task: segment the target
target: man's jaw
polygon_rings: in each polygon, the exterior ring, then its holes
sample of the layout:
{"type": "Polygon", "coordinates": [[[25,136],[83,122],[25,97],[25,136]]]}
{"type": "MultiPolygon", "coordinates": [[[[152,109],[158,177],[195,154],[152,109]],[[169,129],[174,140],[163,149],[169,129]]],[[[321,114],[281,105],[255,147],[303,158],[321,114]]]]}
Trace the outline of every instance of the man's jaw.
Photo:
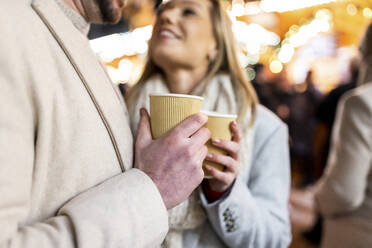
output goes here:
{"type": "Polygon", "coordinates": [[[103,17],[101,12],[99,4],[97,1],[98,0],[81,0],[83,6],[87,17],[87,21],[90,23],[104,23],[103,17]]]}

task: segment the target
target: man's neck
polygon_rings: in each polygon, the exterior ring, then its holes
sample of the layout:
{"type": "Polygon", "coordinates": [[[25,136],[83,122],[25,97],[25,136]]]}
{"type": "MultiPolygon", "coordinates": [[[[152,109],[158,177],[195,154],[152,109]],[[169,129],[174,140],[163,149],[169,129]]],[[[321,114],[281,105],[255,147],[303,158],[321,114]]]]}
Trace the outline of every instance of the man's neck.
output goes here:
{"type": "Polygon", "coordinates": [[[100,11],[99,6],[96,0],[62,0],[64,3],[70,7],[79,14],[89,23],[103,23],[102,15],[100,11]]]}
{"type": "Polygon", "coordinates": [[[68,6],[70,7],[79,14],[87,21],[89,21],[87,15],[87,14],[84,8],[81,0],[60,0],[63,2],[68,6]]]}

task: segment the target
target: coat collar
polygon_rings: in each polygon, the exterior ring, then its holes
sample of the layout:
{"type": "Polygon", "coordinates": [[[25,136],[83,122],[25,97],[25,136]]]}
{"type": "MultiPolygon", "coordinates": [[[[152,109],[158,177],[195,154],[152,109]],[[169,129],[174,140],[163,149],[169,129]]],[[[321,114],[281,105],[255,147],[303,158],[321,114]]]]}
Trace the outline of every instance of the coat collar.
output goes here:
{"type": "Polygon", "coordinates": [[[84,35],[88,35],[88,34],[90,27],[89,23],[78,13],[75,11],[61,0],[54,0],[59,6],[64,13],[71,21],[77,29],[81,31],[84,35]]]}
{"type": "Polygon", "coordinates": [[[99,114],[107,130],[114,147],[122,171],[132,167],[133,156],[132,145],[133,142],[131,132],[128,123],[128,116],[125,105],[120,97],[116,95],[112,84],[96,56],[90,48],[88,39],[81,33],[65,15],[54,0],[33,0],[31,5],[48,28],[68,58],[85,87],[99,114]],[[122,116],[117,114],[122,112],[122,116]]]}

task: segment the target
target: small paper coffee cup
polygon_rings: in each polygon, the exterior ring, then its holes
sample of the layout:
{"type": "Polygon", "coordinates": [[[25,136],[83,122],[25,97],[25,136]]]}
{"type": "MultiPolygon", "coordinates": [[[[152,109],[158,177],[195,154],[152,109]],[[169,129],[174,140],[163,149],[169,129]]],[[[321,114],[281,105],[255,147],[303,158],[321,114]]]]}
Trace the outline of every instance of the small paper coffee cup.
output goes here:
{"type": "Polygon", "coordinates": [[[203,102],[203,98],[198,96],[179,94],[151,94],[150,97],[150,106],[151,126],[153,138],[156,139],[175,127],[188,117],[192,115],[200,112],[203,102]]]}
{"type": "MultiPolygon", "coordinates": [[[[230,123],[237,120],[237,115],[221,114],[216,112],[208,111],[200,111],[208,116],[208,121],[204,126],[209,129],[211,133],[211,138],[216,138],[224,140],[232,140],[232,135],[230,129],[230,123]]],[[[208,148],[208,153],[217,154],[227,155],[227,152],[224,150],[216,147],[211,144],[211,139],[206,144],[208,148]]],[[[209,165],[223,172],[224,167],[223,165],[210,161],[204,159],[203,166],[209,165]]],[[[205,178],[212,178],[204,168],[205,178]]]]}

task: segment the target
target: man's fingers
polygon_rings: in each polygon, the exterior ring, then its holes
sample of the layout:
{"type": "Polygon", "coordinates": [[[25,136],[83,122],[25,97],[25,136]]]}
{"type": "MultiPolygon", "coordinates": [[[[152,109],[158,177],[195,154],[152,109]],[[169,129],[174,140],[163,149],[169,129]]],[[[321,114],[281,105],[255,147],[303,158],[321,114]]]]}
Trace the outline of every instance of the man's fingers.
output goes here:
{"type": "Polygon", "coordinates": [[[193,154],[192,158],[194,166],[192,174],[193,175],[193,179],[197,179],[198,183],[195,186],[199,185],[202,181],[204,177],[204,172],[202,168],[203,164],[203,162],[208,152],[208,150],[206,146],[204,146],[200,148],[193,154]]]}
{"type": "Polygon", "coordinates": [[[144,147],[148,145],[152,140],[151,127],[150,120],[149,116],[147,112],[144,108],[141,108],[140,111],[140,120],[138,126],[138,132],[136,144],[137,147],[144,147]]]}
{"type": "Polygon", "coordinates": [[[206,128],[202,128],[200,129],[190,137],[192,141],[198,144],[204,145],[209,139],[211,134],[209,130],[206,128]]]}
{"type": "Polygon", "coordinates": [[[183,137],[189,137],[195,133],[207,122],[208,118],[207,116],[201,113],[199,113],[191,116],[182,122],[171,131],[171,133],[177,133],[183,137]]]}
{"type": "Polygon", "coordinates": [[[204,146],[198,150],[195,154],[195,158],[198,164],[200,164],[201,167],[199,168],[203,168],[202,167],[203,162],[206,157],[208,153],[208,148],[205,146],[204,146]]]}

